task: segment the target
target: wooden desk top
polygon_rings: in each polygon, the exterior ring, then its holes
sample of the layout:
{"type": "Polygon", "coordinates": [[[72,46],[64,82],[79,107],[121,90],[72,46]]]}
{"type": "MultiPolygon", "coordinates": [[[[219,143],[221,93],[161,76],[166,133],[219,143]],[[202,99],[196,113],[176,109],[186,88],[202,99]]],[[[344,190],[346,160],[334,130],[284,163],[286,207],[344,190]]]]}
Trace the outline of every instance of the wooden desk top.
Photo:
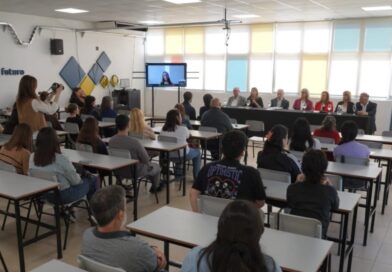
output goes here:
{"type": "Polygon", "coordinates": [[[378,164],[371,162],[370,162],[368,166],[366,166],[351,164],[334,162],[330,162],[328,163],[328,167],[325,173],[339,175],[344,177],[348,177],[357,178],[368,180],[375,180],[381,174],[382,168],[378,167],[378,164]]]}
{"type": "Polygon", "coordinates": [[[61,151],[72,163],[81,164],[79,165],[87,166],[98,169],[107,170],[111,171],[117,169],[138,163],[140,161],[136,160],[130,159],[112,156],[93,153],[62,148],[61,151]]]}
{"type": "MultiPolygon", "coordinates": [[[[286,195],[288,184],[283,182],[268,180],[263,179],[263,183],[266,188],[267,199],[269,198],[275,200],[283,202],[287,201],[286,195]]],[[[352,212],[356,205],[359,203],[361,196],[360,194],[351,193],[342,191],[338,191],[338,195],[340,200],[339,203],[339,207],[337,211],[342,212],[348,213],[352,212]]]]}
{"type": "MultiPolygon", "coordinates": [[[[219,137],[222,136],[222,133],[214,132],[203,131],[195,130],[189,130],[190,136],[190,138],[197,139],[205,140],[214,139],[219,137]]],[[[155,127],[151,129],[153,129],[154,133],[159,134],[161,133],[162,127],[155,127]]]]}
{"type": "Polygon", "coordinates": [[[31,272],[78,272],[86,272],[86,270],[83,270],[79,268],[65,263],[56,259],[54,259],[32,270],[31,272]]]}
{"type": "Polygon", "coordinates": [[[42,192],[46,192],[54,189],[58,187],[58,184],[53,182],[49,181],[28,176],[21,175],[4,171],[0,171],[0,196],[8,199],[19,200],[38,194],[42,192]]]}
{"type": "MultiPolygon", "coordinates": [[[[218,218],[211,216],[178,209],[165,206],[134,222],[128,225],[127,228],[136,233],[161,240],[177,243],[185,247],[206,246],[212,242],[216,236],[218,218]]],[[[317,271],[330,251],[333,244],[332,242],[276,230],[266,228],[264,233],[260,242],[264,253],[272,256],[279,265],[285,269],[292,271],[317,271]]]]}

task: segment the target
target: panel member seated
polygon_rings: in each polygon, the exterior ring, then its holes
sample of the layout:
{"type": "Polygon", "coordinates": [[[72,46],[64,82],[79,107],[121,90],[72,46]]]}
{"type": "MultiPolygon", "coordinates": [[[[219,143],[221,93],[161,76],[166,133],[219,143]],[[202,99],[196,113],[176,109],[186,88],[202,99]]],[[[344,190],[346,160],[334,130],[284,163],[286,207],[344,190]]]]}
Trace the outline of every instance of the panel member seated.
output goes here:
{"type": "Polygon", "coordinates": [[[329,98],[329,94],[327,91],[323,91],[321,94],[321,96],[320,101],[317,102],[315,106],[315,110],[317,111],[324,112],[333,112],[334,108],[333,107],[333,103],[329,98]]]}
{"type": "MultiPolygon", "coordinates": [[[[228,115],[221,110],[221,104],[218,98],[214,98],[211,102],[211,108],[202,115],[201,122],[201,126],[211,127],[216,128],[219,133],[224,133],[233,129],[232,123],[231,123],[228,115]]],[[[211,153],[212,157],[215,159],[219,159],[219,140],[210,140],[207,144],[207,148],[211,153]]]]}
{"type": "Polygon", "coordinates": [[[313,111],[314,107],[313,108],[313,103],[310,99],[309,101],[309,93],[308,89],[304,88],[301,91],[301,97],[295,100],[293,105],[293,109],[295,110],[312,111],[313,111]]]}
{"type": "Polygon", "coordinates": [[[343,94],[343,100],[339,102],[338,103],[336,107],[335,112],[338,112],[352,114],[354,113],[353,107],[354,109],[354,104],[355,103],[351,102],[351,92],[349,91],[344,91],[343,94]]]}
{"type": "Polygon", "coordinates": [[[260,208],[264,205],[266,197],[263,184],[259,173],[255,168],[243,165],[239,162],[244,155],[247,144],[247,137],[243,132],[234,130],[226,133],[223,137],[222,141],[223,157],[221,161],[210,163],[203,167],[194,183],[190,193],[190,201],[193,212],[199,212],[198,199],[201,194],[216,197],[228,199],[244,199],[255,203],[256,207],[260,208]]]}
{"type": "Polygon", "coordinates": [[[238,107],[246,106],[246,101],[245,97],[239,95],[240,93],[240,89],[239,87],[235,87],[233,90],[233,96],[230,97],[228,101],[227,106],[238,107]]]}
{"type": "Polygon", "coordinates": [[[375,118],[377,110],[377,104],[373,102],[369,101],[369,95],[365,92],[360,94],[359,102],[356,103],[356,112],[354,112],[358,115],[365,116],[369,116],[370,118],[370,129],[372,135],[376,130],[376,127],[375,118]]]}
{"type": "Polygon", "coordinates": [[[276,98],[272,99],[271,100],[271,107],[280,107],[284,109],[288,109],[289,107],[289,101],[284,98],[284,90],[282,89],[278,89],[276,94],[276,98]]]}
{"type": "Polygon", "coordinates": [[[163,253],[156,247],[148,245],[147,243],[131,235],[130,232],[125,230],[125,225],[127,222],[125,191],[121,186],[113,185],[104,188],[96,192],[90,202],[90,206],[94,217],[97,222],[97,226],[87,229],[83,235],[81,249],[81,255],[85,256],[104,264],[115,267],[119,267],[128,272],[151,272],[158,271],[166,266],[166,260],[163,253]]]}
{"type": "Polygon", "coordinates": [[[255,87],[254,86],[251,90],[250,96],[247,99],[247,100],[246,104],[250,106],[251,107],[258,108],[262,108],[264,107],[262,98],[259,96],[258,89],[255,87]]]}

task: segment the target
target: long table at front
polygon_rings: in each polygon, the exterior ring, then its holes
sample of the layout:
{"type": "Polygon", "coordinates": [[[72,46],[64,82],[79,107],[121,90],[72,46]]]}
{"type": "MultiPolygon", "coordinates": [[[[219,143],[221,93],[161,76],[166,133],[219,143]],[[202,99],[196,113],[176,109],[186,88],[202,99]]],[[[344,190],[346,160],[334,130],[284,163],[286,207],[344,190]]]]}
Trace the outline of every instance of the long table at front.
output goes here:
{"type": "MultiPolygon", "coordinates": [[[[216,237],[218,218],[211,216],[165,206],[126,226],[132,233],[141,235],[156,239],[164,242],[164,253],[169,262],[169,244],[173,244],[188,248],[192,248],[196,246],[206,246],[212,242],[216,237]]],[[[313,272],[318,271],[323,263],[327,258],[331,250],[333,242],[266,228],[260,242],[263,252],[273,257],[278,264],[285,270],[290,271],[302,271],[313,272]]]]}
{"type": "MultiPolygon", "coordinates": [[[[223,107],[222,110],[229,115],[230,118],[236,119],[238,123],[244,124],[248,120],[256,120],[263,121],[265,126],[265,131],[269,131],[275,124],[280,124],[284,125],[289,128],[291,128],[297,118],[302,117],[306,118],[311,125],[321,125],[324,118],[327,114],[326,113],[297,111],[293,110],[277,110],[259,109],[243,107],[223,107]]],[[[366,133],[370,134],[370,118],[367,116],[359,116],[348,114],[344,114],[340,115],[336,114],[331,114],[336,118],[337,128],[339,130],[344,121],[353,120],[357,124],[359,128],[364,130],[366,133]]]]}
{"type": "MultiPolygon", "coordinates": [[[[327,238],[340,243],[340,253],[339,271],[343,271],[345,259],[348,257],[348,262],[347,271],[351,271],[351,267],[352,261],[356,227],[356,223],[357,211],[361,195],[347,192],[338,191],[338,195],[340,200],[339,204],[339,208],[335,212],[341,214],[343,217],[341,228],[342,232],[342,237],[336,238],[327,238]],[[353,217],[352,218],[351,234],[349,239],[348,235],[348,225],[350,213],[353,217]]],[[[263,180],[263,183],[266,188],[267,202],[275,206],[283,207],[287,207],[287,200],[286,196],[287,188],[289,184],[282,182],[267,180],[263,180]]]]}

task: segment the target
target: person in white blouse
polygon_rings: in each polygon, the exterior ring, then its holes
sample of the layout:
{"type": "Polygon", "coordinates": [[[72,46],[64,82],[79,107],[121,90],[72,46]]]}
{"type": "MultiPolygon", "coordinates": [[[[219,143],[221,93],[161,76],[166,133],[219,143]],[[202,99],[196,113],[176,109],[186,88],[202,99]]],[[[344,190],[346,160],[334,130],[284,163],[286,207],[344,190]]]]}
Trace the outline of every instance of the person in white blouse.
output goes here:
{"type": "MultiPolygon", "coordinates": [[[[177,139],[177,143],[187,144],[187,140],[190,136],[189,130],[184,126],[181,125],[182,121],[180,112],[176,109],[171,109],[167,114],[165,123],[163,127],[160,135],[165,136],[174,137],[177,139]]],[[[193,176],[195,180],[200,170],[201,158],[201,154],[200,149],[196,148],[190,148],[188,145],[186,148],[186,160],[192,160],[193,168],[193,176]]],[[[182,175],[182,164],[180,160],[176,159],[175,162],[176,165],[175,170],[175,176],[178,177],[182,175]]],[[[175,152],[177,154],[172,154],[170,158],[177,158],[179,153],[175,152]]],[[[179,155],[182,156],[182,151],[179,155]]]]}
{"type": "Polygon", "coordinates": [[[24,123],[28,124],[31,128],[33,132],[37,131],[42,128],[47,126],[44,114],[48,114],[51,115],[57,112],[58,108],[59,108],[58,103],[59,98],[64,88],[61,84],[57,84],[55,89],[48,95],[45,101],[41,100],[36,93],[37,85],[37,79],[29,75],[25,75],[20,79],[18,94],[16,100],[16,105],[18,116],[19,123],[24,123]]]}

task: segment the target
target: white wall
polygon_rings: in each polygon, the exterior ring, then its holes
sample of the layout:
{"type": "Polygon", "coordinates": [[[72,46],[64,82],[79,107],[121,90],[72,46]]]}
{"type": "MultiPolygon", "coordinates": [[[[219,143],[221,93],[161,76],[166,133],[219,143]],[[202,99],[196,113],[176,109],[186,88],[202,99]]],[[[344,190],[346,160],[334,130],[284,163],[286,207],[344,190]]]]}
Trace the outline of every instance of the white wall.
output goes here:
{"type": "MultiPolygon", "coordinates": [[[[50,30],[43,29],[41,33],[37,33],[31,45],[27,47],[19,46],[14,40],[8,30],[4,31],[0,28],[0,68],[23,69],[25,73],[32,75],[38,79],[38,91],[48,89],[53,82],[59,82],[65,85],[65,90],[61,97],[60,103],[63,107],[68,101],[71,91],[58,74],[71,55],[75,57],[83,69],[87,73],[103,50],[111,60],[111,64],[105,74],[110,78],[114,73],[120,78],[131,78],[134,65],[140,70],[144,63],[144,52],[143,37],[127,36],[118,34],[98,32],[85,32],[84,36],[74,31],[50,30]],[[64,55],[56,56],[50,54],[50,38],[64,39],[64,55]]],[[[44,26],[67,28],[91,28],[92,24],[85,22],[68,20],[0,12],[0,21],[9,23],[13,25],[21,39],[25,41],[29,38],[33,28],[37,25],[44,26]]],[[[21,76],[0,76],[0,108],[11,106],[15,99],[17,93],[18,85],[21,76]]],[[[101,97],[108,95],[109,90],[97,85],[92,93],[100,104],[101,97]]],[[[131,82],[133,88],[144,88],[144,81],[141,86],[138,82],[131,82]]]]}
{"type": "MultiPolygon", "coordinates": [[[[162,89],[156,89],[154,93],[155,99],[155,116],[165,116],[166,112],[174,106],[177,102],[177,91],[166,90],[161,88],[162,89]]],[[[389,130],[390,123],[391,117],[392,101],[388,100],[372,100],[370,96],[370,100],[378,104],[376,119],[377,130],[376,134],[381,134],[382,131],[389,130]]],[[[199,91],[192,91],[193,95],[193,101],[192,103],[198,113],[199,108],[203,105],[202,97],[207,92],[199,91]]],[[[149,114],[151,113],[151,88],[145,88],[145,112],[149,114]]],[[[222,103],[228,100],[232,93],[215,93],[209,92],[215,97],[219,97],[222,103]]],[[[262,92],[261,96],[263,99],[264,105],[267,106],[269,102],[275,95],[269,94],[263,94],[262,92]]],[[[298,97],[286,95],[286,99],[290,100],[290,107],[292,107],[293,101],[298,97]]],[[[342,99],[336,98],[332,98],[334,105],[342,99]]],[[[242,93],[243,96],[247,97],[250,93],[242,93]]],[[[317,98],[312,98],[313,101],[317,101],[317,98]]],[[[182,96],[183,90],[181,93],[181,103],[182,101],[182,96]]]]}

